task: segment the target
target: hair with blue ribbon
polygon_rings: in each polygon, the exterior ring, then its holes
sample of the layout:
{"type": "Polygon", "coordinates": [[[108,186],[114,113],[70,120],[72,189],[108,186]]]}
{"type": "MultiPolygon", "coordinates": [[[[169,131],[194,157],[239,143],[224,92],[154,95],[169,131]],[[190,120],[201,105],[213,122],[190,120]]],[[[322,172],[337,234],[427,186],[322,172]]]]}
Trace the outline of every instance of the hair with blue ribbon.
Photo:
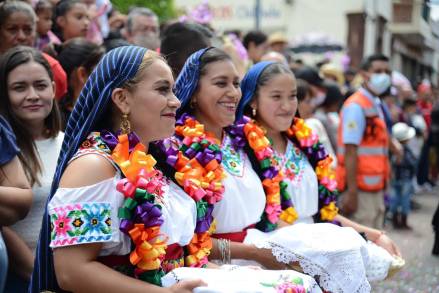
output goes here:
{"type": "Polygon", "coordinates": [[[179,117],[185,110],[197,88],[200,75],[201,58],[206,51],[213,47],[207,48],[201,49],[189,56],[185,63],[183,68],[178,76],[174,86],[174,93],[181,103],[181,107],[176,111],[179,117]]]}
{"type": "Polygon", "coordinates": [[[267,67],[276,62],[268,61],[264,61],[256,64],[251,67],[242,80],[241,85],[242,97],[238,105],[236,116],[236,121],[243,117],[246,106],[250,103],[256,92],[259,79],[262,73],[267,67]]]}
{"type": "MultiPolygon", "coordinates": [[[[114,89],[121,86],[130,79],[134,78],[145,55],[147,49],[135,46],[124,46],[112,50],[104,56],[90,76],[81,92],[68,121],[62,146],[58,160],[57,166],[54,177],[48,202],[54,194],[58,188],[60,179],[69,161],[77,151],[80,145],[90,132],[99,129],[95,129],[102,118],[111,100],[111,96],[114,89]]],[[[60,291],[56,279],[53,264],[53,258],[52,253],[49,247],[50,241],[50,223],[47,211],[47,203],[36,254],[35,264],[30,287],[28,292],[40,292],[45,290],[56,291],[60,291]]]]}

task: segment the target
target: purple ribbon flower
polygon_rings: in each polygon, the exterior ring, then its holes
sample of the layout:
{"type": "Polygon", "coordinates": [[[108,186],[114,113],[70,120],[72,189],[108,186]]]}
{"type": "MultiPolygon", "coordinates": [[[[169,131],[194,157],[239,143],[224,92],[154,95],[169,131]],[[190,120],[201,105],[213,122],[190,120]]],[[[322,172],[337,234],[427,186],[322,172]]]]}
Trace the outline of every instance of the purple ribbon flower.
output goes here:
{"type": "Polygon", "coordinates": [[[156,205],[149,202],[142,203],[144,204],[139,205],[135,208],[134,217],[136,223],[142,223],[146,226],[144,227],[160,226],[162,225],[164,221],[162,217],[162,213],[160,208],[156,205]]]}

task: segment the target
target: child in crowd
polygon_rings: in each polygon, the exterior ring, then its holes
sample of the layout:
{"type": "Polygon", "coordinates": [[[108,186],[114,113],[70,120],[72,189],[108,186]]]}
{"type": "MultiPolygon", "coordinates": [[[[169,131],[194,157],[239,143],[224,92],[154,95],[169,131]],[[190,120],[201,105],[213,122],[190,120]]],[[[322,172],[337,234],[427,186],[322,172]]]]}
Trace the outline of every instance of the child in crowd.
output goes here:
{"type": "Polygon", "coordinates": [[[89,29],[90,21],[89,12],[87,6],[82,1],[78,0],[62,0],[55,5],[54,25],[54,31],[60,39],[64,42],[73,38],[80,37],[86,37],[89,29]]]}
{"type": "Polygon", "coordinates": [[[411,229],[407,222],[407,218],[410,211],[410,200],[414,191],[413,184],[413,179],[416,173],[416,163],[417,161],[412,151],[408,146],[408,142],[415,136],[415,129],[402,122],[398,122],[392,128],[393,136],[403,145],[403,157],[399,162],[395,157],[392,161],[393,178],[392,179],[392,194],[390,206],[390,211],[392,214],[392,221],[395,229],[411,229]]]}
{"type": "Polygon", "coordinates": [[[53,5],[47,0],[41,0],[36,3],[34,10],[37,16],[37,37],[35,47],[40,50],[43,50],[49,43],[56,44],[60,44],[61,42],[59,38],[51,31],[52,23],[53,23],[52,19],[53,15],[53,5]]]}

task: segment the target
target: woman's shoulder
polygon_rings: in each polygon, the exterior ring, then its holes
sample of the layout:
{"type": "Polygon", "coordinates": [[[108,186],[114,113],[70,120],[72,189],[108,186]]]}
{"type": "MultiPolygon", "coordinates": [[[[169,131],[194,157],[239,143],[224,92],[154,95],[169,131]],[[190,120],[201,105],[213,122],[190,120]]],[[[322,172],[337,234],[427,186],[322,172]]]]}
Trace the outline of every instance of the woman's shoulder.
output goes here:
{"type": "Polygon", "coordinates": [[[61,178],[60,183],[60,187],[70,188],[74,188],[92,185],[111,178],[115,177],[117,171],[112,163],[106,158],[96,153],[89,153],[78,157],[69,163],[61,178]]]}
{"type": "Polygon", "coordinates": [[[16,156],[20,151],[16,143],[16,138],[8,122],[0,115],[0,147],[1,151],[0,156],[0,165],[6,164],[16,156]]]}

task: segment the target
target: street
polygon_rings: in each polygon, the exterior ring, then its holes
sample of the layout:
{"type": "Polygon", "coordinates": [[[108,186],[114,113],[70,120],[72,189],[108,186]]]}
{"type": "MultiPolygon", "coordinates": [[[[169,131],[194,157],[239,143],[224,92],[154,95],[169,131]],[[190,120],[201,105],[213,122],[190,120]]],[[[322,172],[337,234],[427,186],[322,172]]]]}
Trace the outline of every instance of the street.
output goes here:
{"type": "Polygon", "coordinates": [[[373,285],[373,292],[391,293],[395,292],[402,293],[408,292],[412,293],[429,292],[439,292],[439,257],[434,257],[431,253],[434,237],[431,224],[431,219],[439,200],[439,191],[437,190],[427,193],[423,193],[415,196],[414,198],[422,207],[418,210],[412,211],[409,217],[409,223],[412,227],[414,231],[407,231],[395,230],[391,227],[391,223],[387,224],[386,230],[388,234],[399,246],[406,261],[406,266],[391,279],[373,285]]]}

